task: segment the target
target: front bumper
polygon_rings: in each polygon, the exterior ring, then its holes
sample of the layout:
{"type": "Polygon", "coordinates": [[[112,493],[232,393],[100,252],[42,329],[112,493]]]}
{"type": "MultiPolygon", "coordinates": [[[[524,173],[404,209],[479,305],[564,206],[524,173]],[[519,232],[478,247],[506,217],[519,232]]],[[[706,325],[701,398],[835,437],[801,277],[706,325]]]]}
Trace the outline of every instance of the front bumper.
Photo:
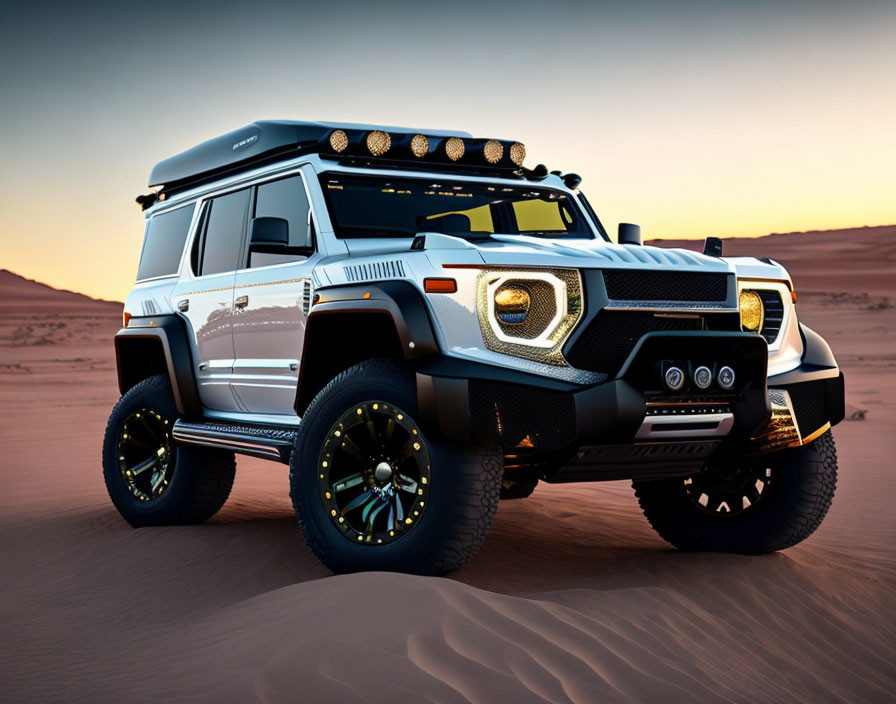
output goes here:
{"type": "Polygon", "coordinates": [[[510,459],[520,465],[543,463],[559,469],[552,476],[554,481],[691,473],[704,465],[706,458],[724,444],[744,452],[763,453],[810,442],[844,417],[843,375],[836,366],[821,366],[807,362],[794,371],[768,379],[765,341],[750,333],[669,333],[648,334],[640,341],[615,379],[589,388],[497,367],[444,357],[419,369],[417,379],[421,416],[434,431],[463,443],[485,441],[499,444],[510,459]],[[730,392],[693,390],[670,397],[655,380],[657,365],[672,358],[735,366],[739,383],[730,392]]]}

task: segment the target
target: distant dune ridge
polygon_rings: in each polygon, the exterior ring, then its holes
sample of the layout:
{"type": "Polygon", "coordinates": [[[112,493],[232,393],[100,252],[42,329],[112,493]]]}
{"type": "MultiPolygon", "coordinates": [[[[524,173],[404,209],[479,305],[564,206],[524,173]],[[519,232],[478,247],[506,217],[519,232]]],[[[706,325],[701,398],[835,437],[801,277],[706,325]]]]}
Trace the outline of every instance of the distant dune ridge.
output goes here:
{"type": "Polygon", "coordinates": [[[627,483],[540,486],[529,500],[504,502],[481,554],[466,568],[446,580],[377,573],[332,577],[304,546],[290,507],[285,467],[240,457],[234,492],[218,516],[207,525],[133,530],[120,519],[105,494],[98,458],[107,415],[118,396],[111,339],[120,324],[121,304],[58,290],[0,269],[0,603],[0,700],[7,701],[444,702],[744,702],[891,701],[896,687],[896,471],[896,307],[896,226],[725,241],[725,254],[748,253],[780,260],[795,276],[800,317],[828,338],[846,372],[848,404],[866,411],[864,421],[842,423],[835,431],[841,471],[834,505],[822,528],[803,545],[764,557],[673,552],[647,527],[627,483]]]}

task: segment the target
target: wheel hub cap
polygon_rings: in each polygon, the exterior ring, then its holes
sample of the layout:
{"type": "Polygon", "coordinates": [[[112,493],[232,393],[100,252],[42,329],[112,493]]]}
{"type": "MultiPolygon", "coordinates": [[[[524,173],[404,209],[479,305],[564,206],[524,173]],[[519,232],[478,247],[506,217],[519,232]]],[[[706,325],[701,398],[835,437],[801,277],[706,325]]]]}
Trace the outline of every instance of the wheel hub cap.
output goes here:
{"type": "Polygon", "coordinates": [[[377,481],[381,483],[384,483],[391,479],[393,474],[393,468],[389,462],[383,461],[377,465],[374,471],[374,475],[377,481]]]}
{"type": "Polygon", "coordinates": [[[169,421],[153,410],[142,408],[129,416],[125,421],[120,432],[117,453],[120,470],[126,486],[134,498],[142,502],[150,502],[162,495],[168,487],[175,465],[172,456],[172,444],[169,421]]]}
{"type": "Polygon", "coordinates": [[[426,443],[418,427],[401,409],[379,401],[370,401],[350,408],[330,430],[319,455],[318,487],[321,500],[330,519],[345,537],[354,543],[373,546],[386,544],[399,539],[413,529],[421,519],[428,501],[430,486],[430,459],[426,443]]]}

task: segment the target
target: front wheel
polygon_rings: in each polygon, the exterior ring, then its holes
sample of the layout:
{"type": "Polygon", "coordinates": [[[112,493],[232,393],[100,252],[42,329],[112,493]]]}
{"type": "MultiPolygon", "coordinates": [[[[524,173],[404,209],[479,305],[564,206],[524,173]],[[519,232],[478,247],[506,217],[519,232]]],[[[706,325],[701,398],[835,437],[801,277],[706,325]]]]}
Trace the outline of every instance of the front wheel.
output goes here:
{"type": "Polygon", "coordinates": [[[397,571],[431,575],[448,573],[465,565],[482,545],[497,509],[501,484],[502,457],[495,447],[463,448],[426,436],[417,422],[417,404],[413,377],[395,360],[374,358],[342,372],[320,392],[304,413],[291,460],[290,477],[292,500],[301,529],[310,548],[324,564],[336,573],[372,570],[397,571]]]}
{"type": "Polygon", "coordinates": [[[634,483],[635,492],[644,513],[651,525],[666,541],[682,550],[762,554],[788,548],[804,540],[818,528],[829,509],[836,487],[837,459],[833,437],[829,431],[810,444],[765,456],[718,460],[701,472],[688,478],[634,483]]]}

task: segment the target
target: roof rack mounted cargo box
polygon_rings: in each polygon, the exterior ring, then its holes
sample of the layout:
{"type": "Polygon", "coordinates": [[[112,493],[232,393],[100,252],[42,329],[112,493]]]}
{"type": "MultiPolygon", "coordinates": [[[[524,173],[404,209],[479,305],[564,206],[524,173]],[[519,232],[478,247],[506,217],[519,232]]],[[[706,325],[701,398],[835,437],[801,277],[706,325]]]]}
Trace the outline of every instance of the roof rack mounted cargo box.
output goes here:
{"type": "Polygon", "coordinates": [[[207,141],[156,164],[149,177],[149,187],[161,187],[158,192],[138,197],[137,201],[145,208],[177,192],[268,164],[289,159],[304,153],[318,153],[327,158],[372,161],[383,164],[427,166],[431,168],[448,167],[469,171],[470,167],[528,176],[534,174],[521,167],[526,150],[522,144],[512,141],[474,138],[468,132],[439,130],[417,130],[408,128],[349,123],[286,121],[257,121],[247,126],[207,141]]]}
{"type": "MultiPolygon", "coordinates": [[[[373,131],[402,135],[412,135],[421,131],[407,128],[348,123],[342,123],[264,120],[256,122],[224,135],[211,139],[156,164],[150,175],[149,187],[163,186],[166,191],[178,189],[193,182],[244,170],[271,157],[285,159],[306,151],[333,151],[327,139],[337,130],[349,135],[348,142],[358,142],[373,131]]],[[[425,134],[440,137],[472,138],[467,132],[426,130],[425,134]]]]}

